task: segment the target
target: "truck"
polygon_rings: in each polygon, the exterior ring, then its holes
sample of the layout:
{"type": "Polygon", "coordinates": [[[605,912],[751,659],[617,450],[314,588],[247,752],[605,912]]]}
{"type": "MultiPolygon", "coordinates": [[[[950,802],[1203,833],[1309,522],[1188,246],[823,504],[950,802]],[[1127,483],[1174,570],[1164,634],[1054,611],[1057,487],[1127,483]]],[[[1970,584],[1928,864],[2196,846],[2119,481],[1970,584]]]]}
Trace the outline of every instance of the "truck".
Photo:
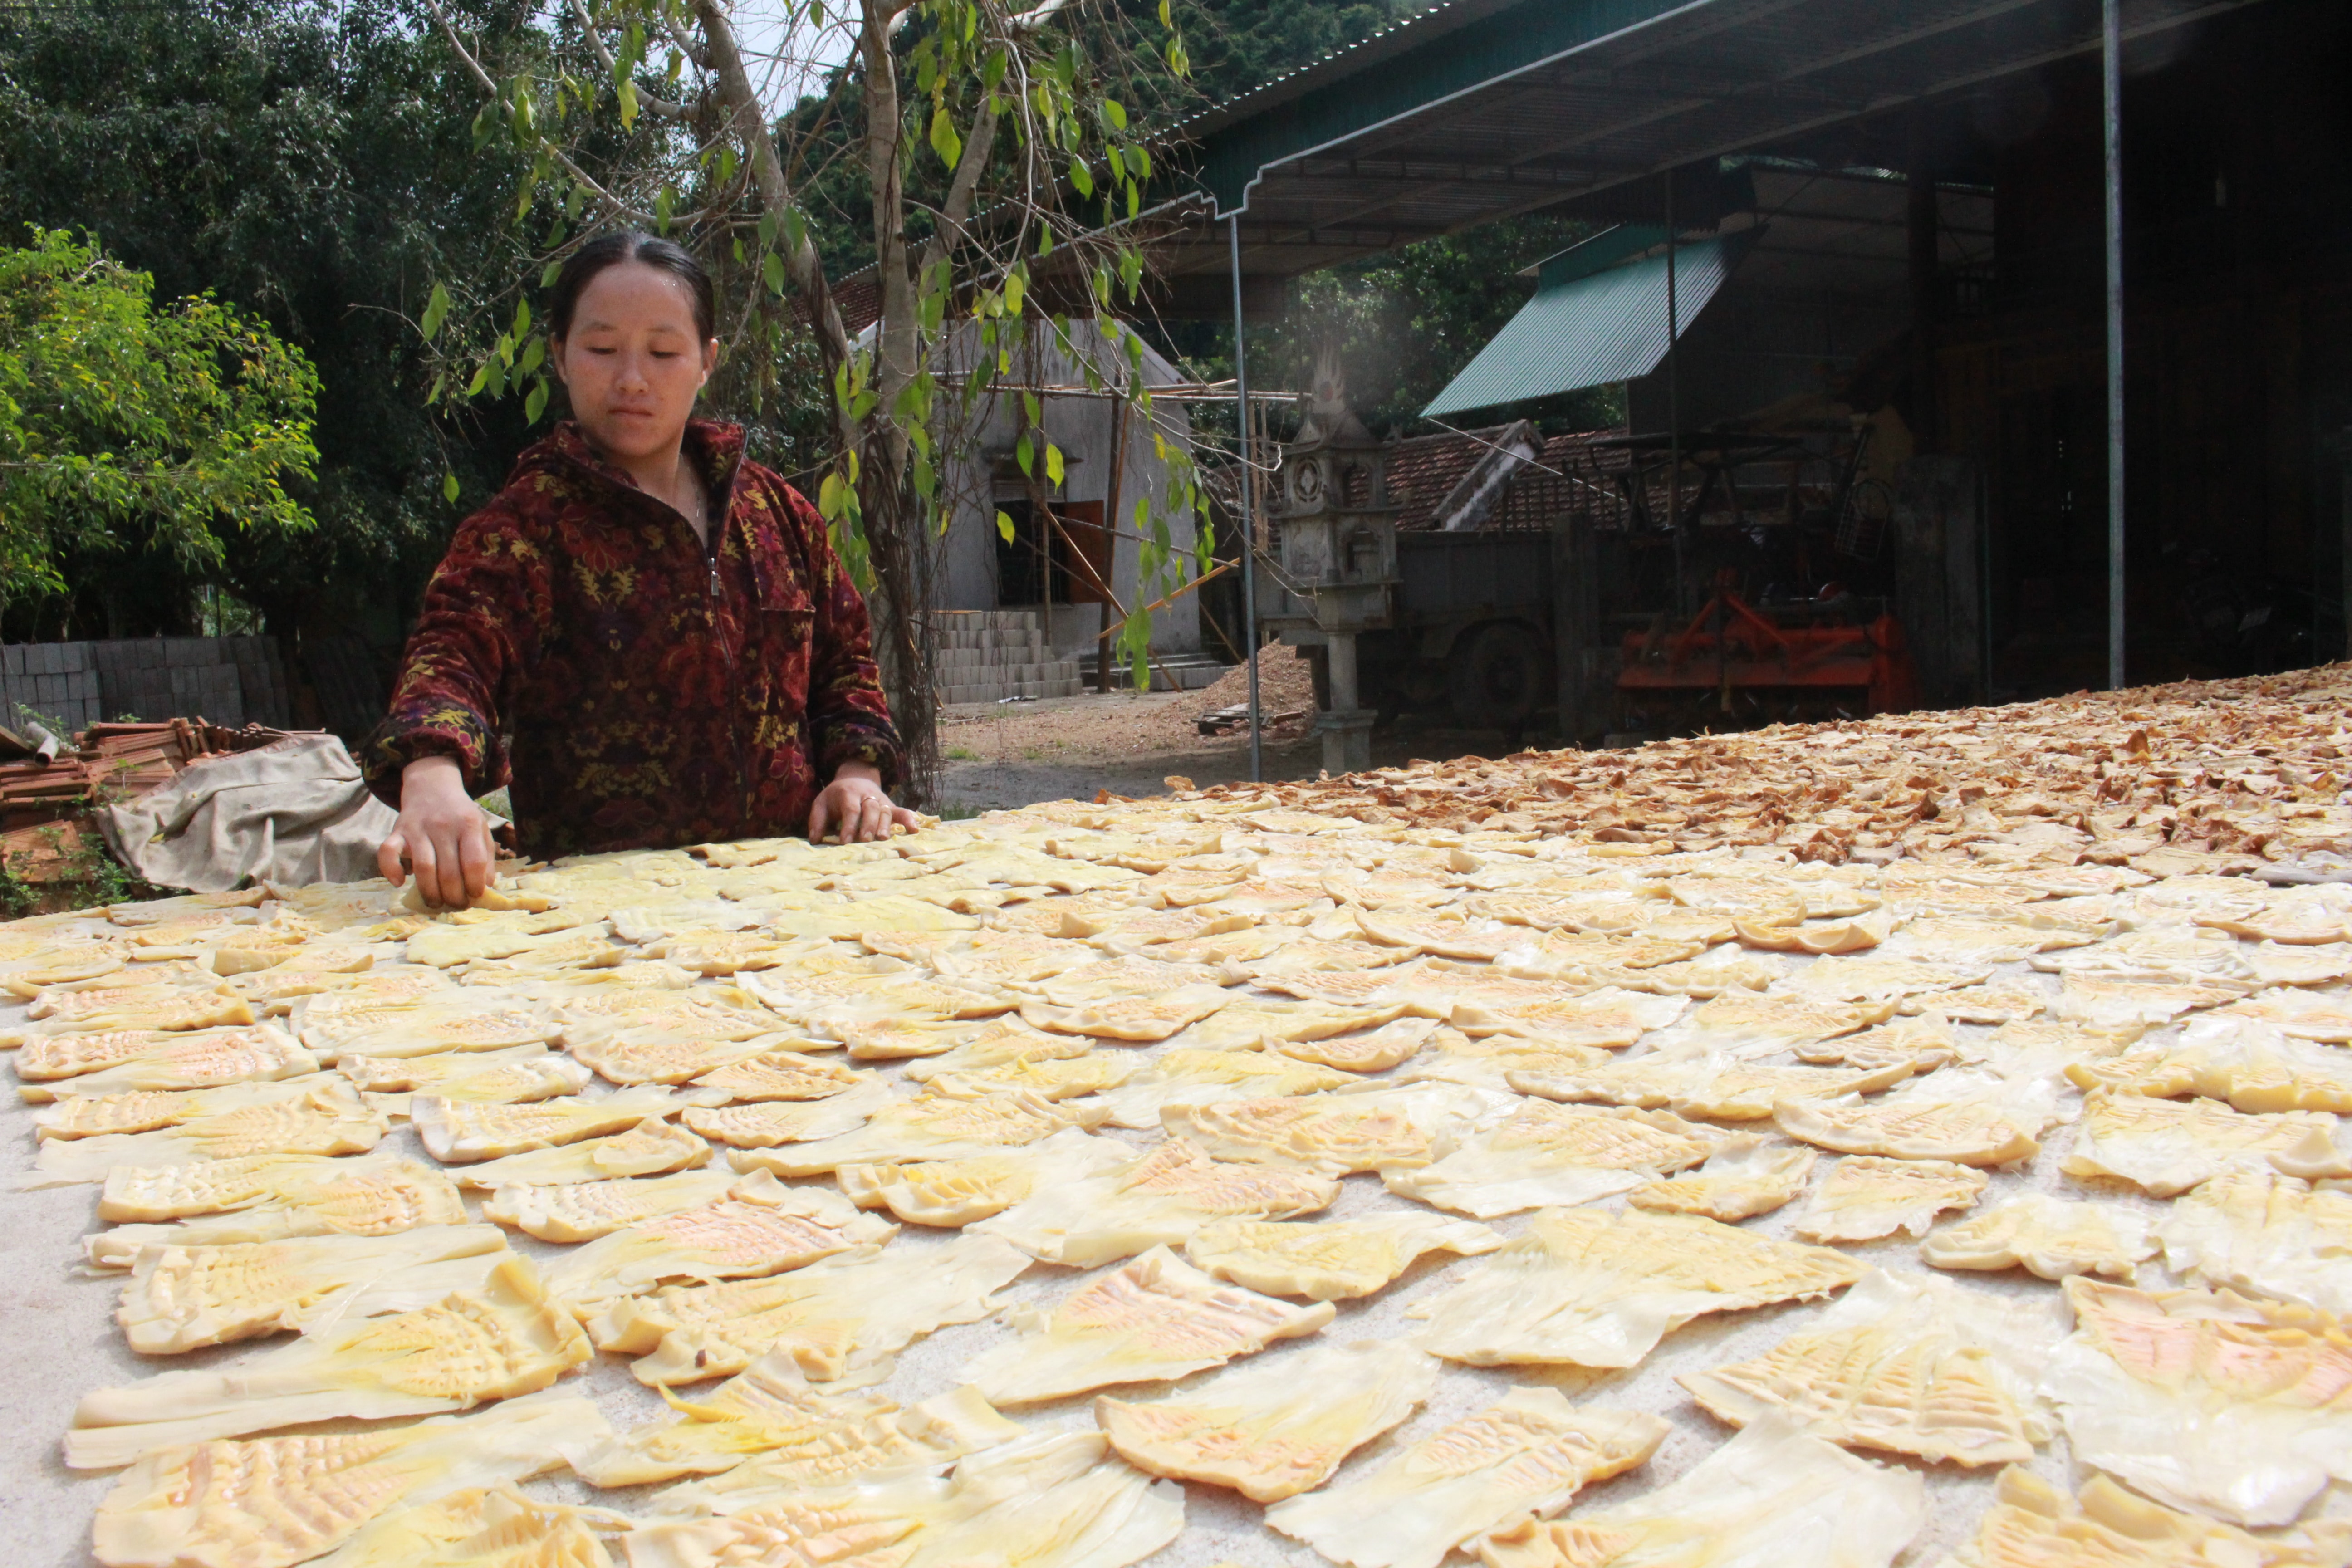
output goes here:
{"type": "Polygon", "coordinates": [[[1378,444],[1342,407],[1315,411],[1283,457],[1259,544],[1258,621],[1310,658],[1331,764],[1363,765],[1364,747],[1328,748],[1333,730],[1390,724],[1405,711],[1437,717],[1451,727],[1500,731],[1514,746],[1548,710],[1563,737],[1587,742],[1615,733],[1662,733],[1878,711],[1912,705],[1916,687],[1903,634],[1882,596],[1858,593],[1831,572],[1871,574],[1879,537],[1857,522],[1859,441],[1836,450],[1783,437],[1713,435],[1670,452],[1664,437],[1617,437],[1609,442],[1611,490],[1584,477],[1554,491],[1575,499],[1537,517],[1501,518],[1497,503],[1542,447],[1528,425],[1502,430],[1432,513],[1434,526],[1401,530],[1378,444]],[[1673,461],[1692,476],[1668,526],[1657,473],[1673,461]]]}

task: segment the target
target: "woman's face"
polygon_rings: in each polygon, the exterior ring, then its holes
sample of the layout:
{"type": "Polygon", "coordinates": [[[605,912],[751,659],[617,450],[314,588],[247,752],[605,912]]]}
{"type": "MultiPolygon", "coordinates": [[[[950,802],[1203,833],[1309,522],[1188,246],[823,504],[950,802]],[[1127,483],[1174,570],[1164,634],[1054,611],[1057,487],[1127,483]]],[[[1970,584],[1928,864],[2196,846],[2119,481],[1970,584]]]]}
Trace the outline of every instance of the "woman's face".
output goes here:
{"type": "Polygon", "coordinates": [[[699,390],[716,366],[718,345],[698,336],[688,288],[672,274],[634,260],[609,266],[593,277],[579,296],[567,336],[555,343],[555,369],[567,388],[574,416],[593,444],[618,459],[657,457],[677,447],[699,390]]]}

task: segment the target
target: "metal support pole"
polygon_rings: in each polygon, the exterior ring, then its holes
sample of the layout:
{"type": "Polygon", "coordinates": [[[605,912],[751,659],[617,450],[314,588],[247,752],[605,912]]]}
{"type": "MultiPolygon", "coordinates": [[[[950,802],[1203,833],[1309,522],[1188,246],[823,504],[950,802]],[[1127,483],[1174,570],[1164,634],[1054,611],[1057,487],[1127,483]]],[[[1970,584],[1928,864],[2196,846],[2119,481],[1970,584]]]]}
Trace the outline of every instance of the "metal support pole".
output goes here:
{"type": "Polygon", "coordinates": [[[1239,489],[1241,510],[1244,640],[1248,668],[1248,712],[1252,783],[1262,782],[1262,733],[1254,561],[1255,552],[1254,484],[1251,464],[1251,436],[1245,363],[1241,258],[1237,213],[1228,217],[1229,246],[1234,299],[1234,364],[1237,423],[1239,489]]]}
{"type": "Polygon", "coordinates": [[[2104,96],[2108,507],[2108,674],[2110,689],[2123,689],[2126,680],[2126,624],[2125,319],[2124,315],[2121,110],[2120,0],[2104,0],[2104,96]]]}
{"type": "Polygon", "coordinates": [[[1675,595],[1678,610],[1687,613],[1689,607],[1680,505],[1680,427],[1678,363],[1678,314],[1677,237],[1675,231],[1674,170],[1665,171],[1664,215],[1669,341],[1666,351],[1669,402],[1669,523],[1673,532],[1677,568],[1675,595]]]}

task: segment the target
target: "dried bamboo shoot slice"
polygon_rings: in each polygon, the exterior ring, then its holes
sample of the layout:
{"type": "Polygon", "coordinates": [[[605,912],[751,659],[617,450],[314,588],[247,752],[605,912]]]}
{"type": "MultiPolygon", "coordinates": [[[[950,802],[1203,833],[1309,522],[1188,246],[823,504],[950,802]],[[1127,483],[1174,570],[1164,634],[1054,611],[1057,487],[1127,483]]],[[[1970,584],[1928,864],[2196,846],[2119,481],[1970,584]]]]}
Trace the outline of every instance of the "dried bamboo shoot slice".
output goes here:
{"type": "Polygon", "coordinates": [[[666,1288],[648,1297],[623,1299],[588,1325],[599,1349],[639,1357],[631,1370],[640,1382],[657,1386],[698,1382],[741,1372],[761,1356],[781,1349],[814,1382],[884,1373],[898,1350],[945,1325],[977,1321],[996,1309],[992,1293],[1029,1267],[1028,1256],[995,1237],[965,1237],[939,1248],[853,1252],[774,1279],[666,1288]]]}
{"type": "Polygon", "coordinates": [[[591,1401],[547,1394],[520,1397],[474,1414],[436,1417],[404,1426],[364,1432],[207,1442],[154,1449],[123,1473],[100,1506],[93,1530],[93,1553],[107,1568],[290,1568],[332,1549],[388,1510],[424,1504],[467,1489],[526,1479],[562,1465],[558,1444],[583,1442],[604,1423],[591,1401]]]}
{"type": "Polygon", "coordinates": [[[1901,1279],[1876,1270],[1818,1318],[1807,1331],[1792,1335],[1759,1358],[1678,1377],[1708,1413],[1739,1426],[1776,1411],[1811,1435],[1833,1442],[1970,1466],[2028,1461],[2053,1430],[2035,1405],[2033,1381],[2065,1330],[2046,1297],[2020,1301],[1924,1278],[1901,1279]]]}
{"type": "Polygon", "coordinates": [[[191,1443],[345,1416],[369,1418],[451,1411],[545,1388],[565,1371],[593,1358],[593,1351],[575,1322],[547,1301],[527,1263],[514,1258],[496,1268],[483,1293],[454,1295],[432,1307],[387,1316],[340,1321],[294,1342],[215,1371],[164,1373],[133,1385],[97,1391],[79,1401],[65,1447],[66,1464],[74,1468],[115,1468],[164,1445],[191,1443]]]}
{"type": "Polygon", "coordinates": [[[1430,1321],[1419,1342],[1433,1353],[1471,1365],[1569,1363],[1595,1367],[1636,1365],[1667,1332],[1699,1315],[1827,1296],[1863,1277],[1864,1265],[1830,1249],[1777,1241],[1696,1216],[1633,1213],[1612,1215],[1583,1208],[1548,1209],[1535,1215],[1524,1235],[1471,1268],[1454,1290],[1414,1305],[1406,1316],[1430,1321]]]}
{"type": "MultiPolygon", "coordinates": [[[[1915,1474],[1870,1463],[1798,1430],[1776,1415],[1766,1415],[1673,1482],[1624,1503],[1581,1511],[1571,1520],[1545,1522],[1531,1518],[1489,1533],[1475,1544],[1484,1568],[1702,1568],[1706,1565],[1776,1563],[1800,1559],[1819,1568],[1886,1568],[1927,1524],[1923,1481],[1915,1474]]],[[[2071,1556],[2036,1568],[2083,1562],[2071,1556]]]]}
{"type": "Polygon", "coordinates": [[[1148,1403],[1097,1396],[1094,1415],[1117,1453],[1150,1474],[1225,1486],[1261,1504],[1273,1503],[1321,1486],[1352,1451],[1407,1419],[1434,1391],[1440,1363],[1405,1343],[1366,1342],[1349,1345],[1318,1343],[1288,1355],[1261,1359],[1230,1369],[1183,1393],[1148,1403]]]}
{"type": "Polygon", "coordinates": [[[1022,1337],[982,1352],[964,1368],[972,1384],[997,1405],[1046,1402],[1114,1384],[1174,1379],[1254,1352],[1272,1342],[1317,1332],[1335,1316],[1328,1302],[1303,1309],[1217,1281],[1184,1263],[1163,1247],[1154,1248],[1066,1294],[1052,1310],[1017,1309],[1009,1319],[1022,1337]]]}
{"type": "Polygon", "coordinates": [[[1338,1181],[1311,1173],[1213,1160],[1181,1137],[1173,1137],[1141,1155],[1081,1173],[1068,1173],[1002,1214],[971,1226],[974,1233],[1001,1237],[1038,1259],[1068,1267],[1089,1268],[1164,1246],[1179,1245],[1210,1220],[1238,1216],[1290,1217],[1324,1209],[1339,1194],[1338,1181]]]}
{"type": "Polygon", "coordinates": [[[1559,1392],[1546,1388],[1513,1388],[1494,1406],[1423,1437],[1373,1470],[1342,1484],[1276,1503],[1265,1515],[1268,1526],[1351,1568],[1435,1568],[1452,1549],[1521,1516],[1547,1517],[1562,1510],[1584,1486],[1645,1463],[1670,1429],[1655,1415],[1594,1406],[1572,1407],[1559,1392]]]}
{"type": "Polygon", "coordinates": [[[1201,1226],[1183,1244],[1188,1261],[1220,1279],[1267,1294],[1328,1301],[1371,1295],[1400,1278],[1422,1255],[1437,1249],[1469,1257],[1499,1249],[1506,1238],[1485,1226],[1416,1211],[1384,1211],[1352,1219],[1309,1223],[1223,1218],[1201,1226]]]}
{"type": "Polygon", "coordinates": [[[504,1234],[491,1226],[455,1225],[420,1227],[383,1237],[326,1236],[198,1247],[146,1247],[135,1256],[116,1317],[132,1351],[162,1356],[278,1332],[302,1331],[333,1313],[358,1291],[425,1266],[459,1258],[485,1258],[478,1269],[485,1277],[494,1264],[484,1257],[505,1251],[504,1234]]]}

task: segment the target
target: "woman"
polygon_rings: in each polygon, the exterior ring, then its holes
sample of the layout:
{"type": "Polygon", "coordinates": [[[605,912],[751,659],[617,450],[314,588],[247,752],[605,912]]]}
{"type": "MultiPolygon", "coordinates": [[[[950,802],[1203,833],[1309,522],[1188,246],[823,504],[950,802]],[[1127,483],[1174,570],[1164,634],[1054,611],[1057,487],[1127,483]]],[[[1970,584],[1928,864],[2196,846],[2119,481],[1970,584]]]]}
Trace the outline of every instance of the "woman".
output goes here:
{"type": "Polygon", "coordinates": [[[551,360],[572,416],[521,456],[501,492],[462,525],[430,584],[385,720],[363,749],[371,784],[400,815],[379,856],[384,876],[399,885],[405,861],[431,902],[467,908],[491,880],[492,844],[472,795],[509,782],[520,848],[531,858],[792,833],[872,841],[916,820],[887,797],[902,757],[871,656],[867,615],[812,507],[774,473],[743,458],[740,428],[690,417],[718,359],[711,282],[678,245],[634,232],[599,237],[563,264],[549,308],[551,360]]]}

